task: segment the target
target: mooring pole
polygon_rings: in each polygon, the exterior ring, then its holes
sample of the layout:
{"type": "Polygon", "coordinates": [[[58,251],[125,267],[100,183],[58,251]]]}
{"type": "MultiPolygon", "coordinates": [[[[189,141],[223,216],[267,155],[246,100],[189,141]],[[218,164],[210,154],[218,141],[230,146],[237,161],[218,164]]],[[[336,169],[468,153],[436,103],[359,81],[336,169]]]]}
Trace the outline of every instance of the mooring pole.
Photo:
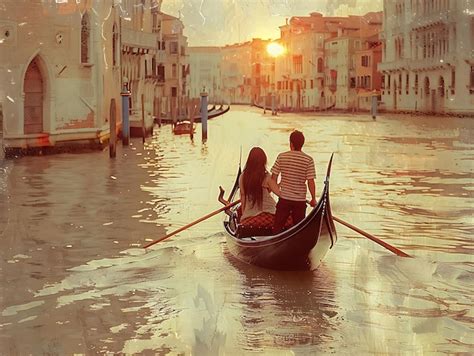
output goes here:
{"type": "Polygon", "coordinates": [[[116,156],[116,106],[115,99],[113,98],[110,103],[110,109],[109,126],[110,130],[109,145],[109,154],[110,158],[115,158],[116,156]]]}
{"type": "Polygon", "coordinates": [[[146,133],[145,126],[145,122],[144,118],[145,116],[144,99],[144,94],[141,94],[141,110],[142,114],[141,117],[142,135],[142,141],[144,144],[145,140],[146,133]]]}
{"type": "Polygon", "coordinates": [[[203,90],[200,95],[201,95],[201,114],[202,134],[202,138],[203,142],[207,141],[207,130],[208,110],[208,95],[206,91],[205,93],[205,88],[203,88],[203,90]]]}
{"type": "Polygon", "coordinates": [[[129,113],[129,101],[130,95],[131,95],[126,86],[126,84],[124,84],[121,94],[120,94],[122,98],[122,143],[125,147],[129,145],[130,132],[129,113]]]}
{"type": "Polygon", "coordinates": [[[375,121],[377,114],[377,97],[376,93],[373,93],[371,99],[372,99],[371,104],[371,111],[372,117],[375,121]]]}

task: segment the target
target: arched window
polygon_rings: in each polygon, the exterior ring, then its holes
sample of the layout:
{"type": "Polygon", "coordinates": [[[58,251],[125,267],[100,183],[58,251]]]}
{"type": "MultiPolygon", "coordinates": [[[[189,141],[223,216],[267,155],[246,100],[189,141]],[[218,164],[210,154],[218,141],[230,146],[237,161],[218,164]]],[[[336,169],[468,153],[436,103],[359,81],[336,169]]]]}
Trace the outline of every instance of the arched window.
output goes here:
{"type": "Polygon", "coordinates": [[[90,22],[88,13],[87,12],[83,14],[81,21],[81,63],[89,63],[90,57],[90,22]]]}
{"type": "Polygon", "coordinates": [[[323,60],[322,58],[318,58],[317,65],[317,69],[318,73],[322,73],[323,71],[323,60]]]}
{"type": "Polygon", "coordinates": [[[113,66],[118,66],[119,50],[118,46],[119,47],[118,43],[119,35],[117,30],[117,26],[114,22],[113,28],[113,32],[112,51],[112,60],[113,66]]]}

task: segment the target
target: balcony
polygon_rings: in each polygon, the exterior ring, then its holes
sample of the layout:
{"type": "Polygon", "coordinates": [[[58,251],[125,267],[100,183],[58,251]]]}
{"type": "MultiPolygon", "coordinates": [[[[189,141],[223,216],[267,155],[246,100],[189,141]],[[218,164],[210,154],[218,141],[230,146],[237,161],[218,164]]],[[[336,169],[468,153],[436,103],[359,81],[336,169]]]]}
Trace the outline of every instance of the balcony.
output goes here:
{"type": "Polygon", "coordinates": [[[420,60],[412,60],[410,63],[410,69],[414,71],[432,70],[437,69],[444,68],[450,66],[454,64],[455,58],[454,56],[447,56],[449,57],[443,59],[439,58],[427,58],[420,60]]]}
{"type": "Polygon", "coordinates": [[[409,69],[409,64],[410,60],[406,59],[398,59],[400,60],[396,60],[388,62],[382,62],[378,63],[378,71],[381,72],[388,72],[396,70],[404,70],[409,69]]]}
{"type": "Polygon", "coordinates": [[[145,77],[145,79],[150,79],[157,83],[158,84],[163,84],[165,83],[165,79],[164,75],[148,74],[145,77]]]}
{"type": "Polygon", "coordinates": [[[127,46],[139,48],[150,49],[156,49],[157,37],[155,34],[146,32],[130,30],[131,29],[122,28],[122,43],[127,46]]]}

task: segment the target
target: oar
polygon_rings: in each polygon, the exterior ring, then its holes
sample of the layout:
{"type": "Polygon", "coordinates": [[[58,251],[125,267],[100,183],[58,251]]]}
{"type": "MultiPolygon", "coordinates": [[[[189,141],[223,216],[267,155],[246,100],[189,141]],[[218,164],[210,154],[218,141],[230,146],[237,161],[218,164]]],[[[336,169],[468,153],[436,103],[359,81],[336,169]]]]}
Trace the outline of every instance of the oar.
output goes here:
{"type": "Polygon", "coordinates": [[[357,232],[367,238],[373,241],[394,253],[395,254],[402,257],[412,257],[399,249],[376,237],[362,230],[357,227],[350,224],[334,216],[332,216],[335,221],[357,232]]]}
{"type": "MultiPolygon", "coordinates": [[[[394,253],[395,254],[402,257],[413,257],[397,248],[378,238],[364,231],[359,228],[344,221],[332,215],[333,220],[357,232],[367,238],[373,241],[394,253]]],[[[306,204],[310,205],[308,200],[306,204]]]]}
{"type": "Polygon", "coordinates": [[[172,236],[193,226],[215,215],[240,203],[240,199],[236,201],[223,207],[208,214],[190,223],[185,226],[178,229],[170,233],[165,236],[150,243],[144,246],[143,248],[147,248],[172,236]]]}

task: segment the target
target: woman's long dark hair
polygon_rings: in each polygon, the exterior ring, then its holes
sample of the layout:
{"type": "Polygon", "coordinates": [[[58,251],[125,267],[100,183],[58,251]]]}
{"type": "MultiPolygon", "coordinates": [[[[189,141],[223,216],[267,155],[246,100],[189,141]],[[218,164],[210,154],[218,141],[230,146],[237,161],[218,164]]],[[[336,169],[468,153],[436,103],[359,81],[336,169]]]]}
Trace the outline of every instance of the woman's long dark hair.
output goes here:
{"type": "Polygon", "coordinates": [[[262,207],[263,193],[262,183],[267,173],[266,168],[267,158],[265,152],[259,147],[253,147],[250,151],[245,167],[242,174],[242,178],[245,195],[251,204],[260,208],[262,207]]]}

